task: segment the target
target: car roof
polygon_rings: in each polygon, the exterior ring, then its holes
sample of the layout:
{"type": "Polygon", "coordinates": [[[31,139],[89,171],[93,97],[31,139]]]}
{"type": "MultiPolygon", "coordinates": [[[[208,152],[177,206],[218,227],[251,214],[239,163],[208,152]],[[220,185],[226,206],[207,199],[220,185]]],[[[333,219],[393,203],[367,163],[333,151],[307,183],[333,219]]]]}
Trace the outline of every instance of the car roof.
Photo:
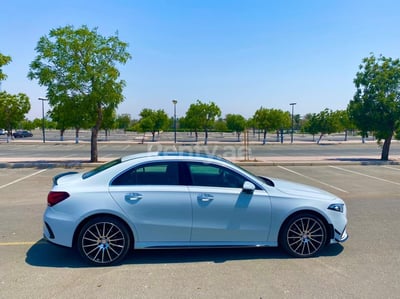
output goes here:
{"type": "Polygon", "coordinates": [[[193,157],[209,159],[227,162],[224,158],[204,153],[192,152],[144,152],[146,153],[142,153],[131,155],[125,156],[121,158],[121,162],[123,162],[136,159],[152,157],[193,157]]]}

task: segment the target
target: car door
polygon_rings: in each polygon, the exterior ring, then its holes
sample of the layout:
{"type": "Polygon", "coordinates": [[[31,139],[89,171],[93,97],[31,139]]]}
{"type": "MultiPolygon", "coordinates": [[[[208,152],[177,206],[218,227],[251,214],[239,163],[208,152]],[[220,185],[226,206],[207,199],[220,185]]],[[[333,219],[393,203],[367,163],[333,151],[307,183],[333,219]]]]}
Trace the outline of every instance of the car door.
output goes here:
{"type": "Polygon", "coordinates": [[[193,224],[191,240],[194,243],[199,242],[225,245],[226,243],[247,244],[245,243],[265,242],[268,236],[270,224],[270,212],[271,210],[269,197],[265,191],[258,188],[252,192],[247,193],[242,189],[243,183],[247,180],[242,175],[224,167],[216,165],[199,163],[187,163],[188,169],[191,179],[191,183],[189,189],[193,205],[193,224]]]}
{"type": "Polygon", "coordinates": [[[111,184],[109,190],[112,196],[123,210],[129,217],[135,229],[135,241],[136,245],[151,246],[171,245],[170,242],[176,242],[177,244],[189,242],[192,222],[192,209],[187,187],[179,185],[179,178],[178,163],[174,162],[158,162],[144,164],[128,170],[123,173],[114,179],[111,184]]]}

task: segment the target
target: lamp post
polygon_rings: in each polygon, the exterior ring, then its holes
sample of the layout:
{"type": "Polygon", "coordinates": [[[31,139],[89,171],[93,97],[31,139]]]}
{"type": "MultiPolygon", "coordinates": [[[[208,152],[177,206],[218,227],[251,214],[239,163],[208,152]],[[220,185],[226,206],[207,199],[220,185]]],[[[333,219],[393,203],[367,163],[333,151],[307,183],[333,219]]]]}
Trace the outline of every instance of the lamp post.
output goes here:
{"type": "Polygon", "coordinates": [[[38,98],[38,100],[42,101],[42,131],[43,139],[43,143],[45,143],[45,126],[44,109],[44,101],[47,101],[47,98],[40,98],[42,97],[38,98]]]}
{"type": "Polygon", "coordinates": [[[177,134],[176,129],[177,131],[176,124],[176,105],[178,101],[177,100],[173,100],[172,102],[174,106],[174,142],[175,144],[177,140],[176,139],[176,132],[177,134]]]}
{"type": "Polygon", "coordinates": [[[289,104],[292,106],[291,119],[291,143],[293,143],[293,139],[294,127],[294,106],[297,104],[294,102],[289,104]]]}

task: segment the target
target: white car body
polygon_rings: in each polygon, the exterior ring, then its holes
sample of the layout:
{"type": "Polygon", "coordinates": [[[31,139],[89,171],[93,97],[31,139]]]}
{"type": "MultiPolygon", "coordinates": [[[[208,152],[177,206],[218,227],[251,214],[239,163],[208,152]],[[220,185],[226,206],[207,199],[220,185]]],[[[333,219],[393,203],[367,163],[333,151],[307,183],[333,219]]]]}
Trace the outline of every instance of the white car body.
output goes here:
{"type": "MultiPolygon", "coordinates": [[[[44,214],[44,238],[56,244],[71,247],[82,241],[79,236],[84,226],[89,220],[99,216],[117,220],[126,226],[129,236],[129,247],[139,249],[173,247],[252,246],[277,246],[286,239],[290,241],[293,236],[282,237],[282,230],[288,231],[287,224],[297,215],[304,215],[304,220],[313,223],[314,218],[319,219],[325,232],[324,243],[344,242],[347,238],[346,227],[347,223],[346,208],[343,200],[334,195],[316,188],[282,180],[257,177],[229,162],[220,158],[204,155],[181,153],[146,153],[122,158],[111,167],[105,166],[103,170],[86,173],[67,173],[54,178],[54,186],[49,194],[68,194],[67,198],[55,204],[50,204],[44,214]],[[179,184],[158,183],[150,184],[127,184],[122,181],[131,171],[135,170],[135,176],[139,176],[139,170],[145,170],[148,165],[158,167],[172,164],[177,167],[179,184]],[[202,177],[214,175],[214,169],[220,171],[229,184],[239,178],[236,186],[210,186],[195,183],[195,176],[202,177]]],[[[109,264],[120,261],[120,257],[107,261],[100,261],[97,257],[88,259],[94,264],[109,264]]],[[[309,247],[312,240],[310,227],[309,234],[301,233],[302,244],[309,247]]],[[[298,251],[292,255],[302,256],[302,252],[298,251]]],[[[98,243],[108,243],[102,239],[98,239],[98,243]]]]}

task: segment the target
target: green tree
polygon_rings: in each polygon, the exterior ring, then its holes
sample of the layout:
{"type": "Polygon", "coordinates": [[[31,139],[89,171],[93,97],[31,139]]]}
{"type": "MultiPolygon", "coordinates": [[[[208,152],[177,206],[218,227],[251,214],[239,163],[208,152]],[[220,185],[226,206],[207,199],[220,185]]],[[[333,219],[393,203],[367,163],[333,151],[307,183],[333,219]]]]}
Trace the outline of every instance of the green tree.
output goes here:
{"type": "Polygon", "coordinates": [[[56,127],[60,130],[60,140],[63,141],[64,139],[64,133],[66,129],[71,128],[75,128],[75,143],[79,143],[79,133],[81,128],[85,128],[89,127],[88,115],[86,111],[86,107],[85,98],[79,95],[76,95],[71,97],[64,95],[66,97],[63,99],[59,98],[57,102],[53,105],[52,109],[48,112],[49,116],[57,123],[56,127]]]}
{"type": "Polygon", "coordinates": [[[214,102],[204,103],[197,99],[196,103],[191,104],[186,114],[186,123],[189,127],[195,131],[196,137],[196,141],[198,141],[198,131],[200,128],[204,130],[205,134],[204,144],[207,145],[208,141],[208,134],[209,130],[214,126],[215,119],[221,115],[221,110],[214,102]]]}
{"type": "Polygon", "coordinates": [[[101,128],[105,131],[105,140],[108,141],[108,137],[112,129],[115,129],[117,124],[116,121],[117,118],[115,109],[110,108],[104,110],[103,119],[101,128]]]}
{"type": "Polygon", "coordinates": [[[12,58],[9,56],[4,55],[0,53],[0,82],[6,79],[7,77],[7,75],[2,71],[2,67],[8,64],[12,61],[12,58]]]}
{"type": "Polygon", "coordinates": [[[279,130],[290,127],[291,118],[290,117],[290,113],[277,109],[269,109],[260,107],[255,113],[252,119],[253,124],[259,129],[263,131],[263,140],[262,142],[263,146],[266,142],[267,131],[270,130],[278,131],[279,130]]]}
{"type": "Polygon", "coordinates": [[[34,127],[34,122],[26,118],[25,118],[21,121],[20,121],[18,126],[24,129],[28,130],[32,130],[36,127],[34,127]]]}
{"type": "Polygon", "coordinates": [[[232,131],[237,133],[237,141],[240,142],[240,137],[241,133],[245,130],[246,126],[246,120],[242,115],[238,114],[227,114],[226,116],[226,120],[227,128],[232,131]]]}
{"type": "Polygon", "coordinates": [[[315,115],[315,119],[314,120],[316,128],[316,129],[320,134],[320,136],[317,142],[319,144],[323,137],[323,136],[327,134],[331,134],[339,131],[340,129],[340,124],[336,114],[331,110],[327,108],[326,109],[315,115]]]}
{"type": "MultiPolygon", "coordinates": [[[[10,94],[4,91],[0,91],[0,127],[6,128],[8,132],[7,139],[7,143],[9,140],[8,136],[11,136],[12,130],[18,126],[25,118],[25,114],[29,112],[30,108],[30,102],[28,96],[22,93],[15,95],[10,94]]],[[[5,65],[9,64],[12,60],[10,56],[7,56],[0,53],[0,83],[7,78],[7,75],[3,72],[2,67],[5,65]]]]}
{"type": "Polygon", "coordinates": [[[256,126],[258,129],[263,131],[263,139],[262,144],[265,145],[266,141],[266,139],[267,131],[270,125],[269,123],[269,119],[268,115],[269,113],[269,109],[261,107],[255,112],[255,113],[253,117],[253,121],[256,126]]]}
{"type": "Polygon", "coordinates": [[[381,55],[376,58],[373,54],[363,59],[355,78],[354,83],[356,88],[356,92],[352,100],[349,102],[348,109],[351,119],[364,135],[367,131],[373,131],[379,142],[384,140],[381,154],[381,160],[387,161],[389,158],[390,147],[393,136],[400,131],[400,60],[385,57],[381,55]]]}
{"type": "Polygon", "coordinates": [[[217,132],[221,132],[221,136],[223,136],[223,132],[229,131],[228,130],[227,123],[225,119],[221,118],[219,118],[214,122],[213,129],[217,132]]]}
{"type": "Polygon", "coordinates": [[[109,37],[104,37],[97,32],[97,28],[90,30],[86,25],[74,30],[73,25],[50,30],[49,36],[41,37],[36,47],[38,55],[30,65],[29,79],[39,79],[39,84],[47,87],[47,96],[50,106],[56,106],[65,101],[79,101],[79,105],[71,105],[74,109],[69,113],[78,113],[78,109],[86,114],[82,117],[91,129],[91,162],[98,162],[97,138],[103,119],[105,110],[114,109],[123,101],[122,91],[125,84],[124,80],[119,80],[120,73],[117,68],[117,64],[125,64],[132,56],[126,51],[128,44],[119,40],[118,33],[109,37]]]}
{"type": "Polygon", "coordinates": [[[140,129],[144,132],[151,132],[152,134],[152,140],[154,143],[155,139],[155,133],[164,130],[168,129],[169,125],[169,120],[168,115],[167,115],[163,109],[155,110],[144,108],[140,113],[141,118],[138,125],[140,129]]]}
{"type": "Polygon", "coordinates": [[[347,141],[348,139],[348,132],[355,129],[355,127],[351,120],[350,119],[349,115],[348,110],[338,110],[332,113],[334,114],[338,122],[338,131],[343,131],[345,132],[345,136],[344,141],[347,141]]]}
{"type": "Polygon", "coordinates": [[[18,124],[25,119],[25,114],[29,112],[30,108],[30,102],[28,96],[22,93],[15,95],[10,94],[4,91],[0,93],[0,127],[3,127],[8,130],[10,135],[13,129],[17,128],[18,124]]]}
{"type": "Polygon", "coordinates": [[[315,134],[318,134],[319,130],[318,124],[317,115],[316,113],[309,113],[304,116],[304,118],[302,127],[302,131],[313,135],[313,141],[315,141],[315,134]]]}
{"type": "Polygon", "coordinates": [[[279,141],[279,134],[281,131],[282,141],[283,143],[283,129],[285,129],[290,128],[291,124],[291,117],[290,113],[286,111],[286,112],[279,109],[270,109],[268,114],[270,130],[275,130],[277,133],[277,141],[279,141]]]}
{"type": "Polygon", "coordinates": [[[129,114],[121,114],[123,115],[118,115],[116,121],[116,127],[119,129],[123,129],[125,133],[126,131],[131,125],[132,120],[131,119],[131,115],[129,114]]]}
{"type": "Polygon", "coordinates": [[[183,123],[187,129],[188,128],[192,133],[194,130],[195,136],[195,140],[197,143],[198,139],[198,132],[201,128],[201,121],[199,116],[201,112],[201,109],[200,105],[192,104],[191,104],[185,115],[185,119],[183,123]]]}

